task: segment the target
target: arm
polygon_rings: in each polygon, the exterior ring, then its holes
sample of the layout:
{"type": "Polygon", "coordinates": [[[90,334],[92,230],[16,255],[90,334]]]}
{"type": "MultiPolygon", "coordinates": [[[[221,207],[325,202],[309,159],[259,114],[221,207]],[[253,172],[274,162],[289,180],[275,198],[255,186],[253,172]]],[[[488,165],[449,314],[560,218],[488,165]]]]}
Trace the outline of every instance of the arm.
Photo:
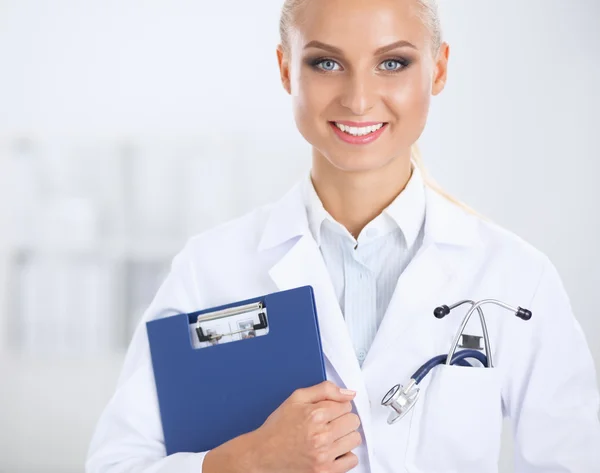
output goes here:
{"type": "MultiPolygon", "coordinates": [[[[199,307],[192,262],[186,247],[173,261],[171,270],[139,324],[129,347],[115,393],[102,414],[96,428],[89,450],[86,465],[86,473],[159,473],[164,472],[201,473],[208,452],[196,453],[179,453],[167,457],[165,447],[145,324],[149,320],[195,310],[199,307]]],[[[226,447],[223,455],[210,455],[206,473],[210,473],[213,464],[220,465],[229,460],[226,447]]]]}
{"type": "Polygon", "coordinates": [[[167,456],[145,324],[148,320],[196,310],[201,306],[196,290],[198,283],[193,270],[192,261],[185,249],[174,260],[171,271],[141,321],[130,345],[115,393],[99,420],[89,449],[85,473],[239,473],[296,471],[301,472],[322,470],[345,472],[355,467],[358,459],[351,451],[361,443],[361,436],[356,431],[360,424],[359,417],[352,413],[351,401],[355,394],[342,391],[331,382],[297,390],[273,412],[260,428],[235,438],[207,452],[193,453],[179,453],[167,456]]]}
{"type": "Polygon", "coordinates": [[[600,446],[599,397],[594,363],[582,330],[572,313],[569,300],[556,269],[547,260],[530,307],[533,314],[526,337],[514,338],[516,357],[508,374],[507,410],[512,420],[515,443],[515,473],[556,473],[560,472],[585,473],[600,472],[600,446]]]}

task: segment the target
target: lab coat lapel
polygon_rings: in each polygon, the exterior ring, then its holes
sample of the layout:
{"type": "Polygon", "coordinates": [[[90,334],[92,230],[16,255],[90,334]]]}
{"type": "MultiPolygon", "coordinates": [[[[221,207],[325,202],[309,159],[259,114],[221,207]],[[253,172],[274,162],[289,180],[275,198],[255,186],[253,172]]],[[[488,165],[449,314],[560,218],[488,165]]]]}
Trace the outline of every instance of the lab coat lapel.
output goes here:
{"type": "Polygon", "coordinates": [[[269,269],[269,274],[279,290],[284,290],[306,285],[312,286],[314,292],[324,355],[342,380],[345,387],[356,391],[355,404],[363,422],[363,428],[368,429],[370,411],[368,398],[360,367],[358,363],[350,336],[325,264],[317,244],[310,232],[300,187],[297,186],[273,208],[266,225],[259,249],[263,250],[286,243],[291,248],[269,269]]]}
{"type": "Polygon", "coordinates": [[[438,335],[443,335],[440,330],[440,321],[433,316],[433,309],[439,305],[452,303],[462,291],[461,284],[473,280],[469,273],[476,260],[477,248],[482,248],[478,235],[475,218],[431,189],[426,187],[426,216],[422,246],[400,277],[385,315],[363,366],[363,371],[368,372],[372,364],[378,364],[386,358],[405,355],[415,362],[405,363],[407,372],[415,369],[421,360],[426,359],[434,354],[438,335]]]}
{"type": "Polygon", "coordinates": [[[400,277],[387,310],[368,355],[369,360],[378,358],[380,350],[389,351],[390,346],[400,335],[407,336],[413,329],[418,320],[413,314],[420,309],[431,306],[431,311],[421,314],[425,317],[432,313],[434,306],[432,306],[438,298],[439,294],[453,278],[440,263],[441,256],[439,248],[433,244],[426,244],[407,267],[400,277]]]}
{"type": "Polygon", "coordinates": [[[334,292],[327,270],[315,241],[310,236],[306,235],[299,239],[286,255],[273,266],[269,273],[280,290],[306,285],[312,286],[315,294],[315,298],[324,353],[336,370],[348,388],[354,389],[361,379],[361,373],[348,332],[347,327],[334,292]]]}

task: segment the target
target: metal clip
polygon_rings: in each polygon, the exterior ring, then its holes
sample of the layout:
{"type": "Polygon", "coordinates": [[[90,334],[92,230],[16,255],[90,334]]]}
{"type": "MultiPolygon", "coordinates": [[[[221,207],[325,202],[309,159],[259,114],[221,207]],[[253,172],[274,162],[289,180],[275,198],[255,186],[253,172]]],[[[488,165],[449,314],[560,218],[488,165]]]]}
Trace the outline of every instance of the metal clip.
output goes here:
{"type": "Polygon", "coordinates": [[[224,334],[204,334],[200,323],[215,320],[254,311],[263,309],[264,307],[262,302],[258,302],[241,306],[224,309],[209,313],[202,316],[199,316],[196,322],[196,333],[200,342],[206,342],[214,339],[219,340],[223,337],[245,332],[249,330],[258,330],[267,328],[268,324],[265,313],[262,310],[258,315],[259,319],[259,323],[253,325],[252,329],[248,328],[224,334]]]}

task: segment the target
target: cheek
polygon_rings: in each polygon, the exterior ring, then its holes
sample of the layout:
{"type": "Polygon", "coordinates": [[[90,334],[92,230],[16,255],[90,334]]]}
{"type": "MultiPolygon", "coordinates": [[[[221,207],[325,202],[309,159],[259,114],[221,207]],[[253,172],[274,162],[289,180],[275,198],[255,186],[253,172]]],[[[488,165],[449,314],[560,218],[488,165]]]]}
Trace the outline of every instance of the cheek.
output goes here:
{"type": "Polygon", "coordinates": [[[334,80],[326,79],[313,74],[300,75],[297,85],[297,94],[296,99],[298,103],[308,110],[314,112],[318,112],[324,108],[332,99],[335,95],[335,91],[334,80]]]}
{"type": "Polygon", "coordinates": [[[423,74],[415,74],[400,85],[396,84],[396,86],[388,91],[388,107],[394,115],[397,122],[393,130],[393,135],[395,140],[400,140],[404,145],[416,142],[424,130],[427,120],[431,98],[431,84],[427,75],[423,74]]]}
{"type": "MultiPolygon", "coordinates": [[[[295,84],[295,89],[292,89],[294,113],[297,124],[303,134],[311,133],[309,129],[319,123],[319,116],[324,117],[328,107],[336,93],[336,89],[332,81],[323,80],[323,78],[300,74],[295,84]]],[[[327,118],[323,118],[324,124],[327,118]]]]}
{"type": "Polygon", "coordinates": [[[401,120],[408,118],[419,121],[419,117],[427,115],[431,97],[431,90],[430,82],[427,76],[418,71],[410,75],[406,75],[400,83],[391,84],[387,91],[388,105],[401,120]]]}

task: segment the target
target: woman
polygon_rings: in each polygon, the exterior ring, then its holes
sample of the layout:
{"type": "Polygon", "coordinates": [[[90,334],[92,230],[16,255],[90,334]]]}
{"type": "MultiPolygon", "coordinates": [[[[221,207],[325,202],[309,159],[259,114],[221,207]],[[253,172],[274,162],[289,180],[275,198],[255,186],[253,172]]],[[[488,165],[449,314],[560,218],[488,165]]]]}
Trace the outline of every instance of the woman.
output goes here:
{"type": "MultiPolygon", "coordinates": [[[[431,97],[443,91],[450,48],[442,40],[434,0],[286,0],[281,21],[281,42],[277,52],[283,86],[292,97],[298,130],[312,146],[312,173],[278,202],[191,239],[173,263],[172,270],[146,314],[133,339],[115,395],[102,416],[90,448],[87,472],[120,472],[349,472],[496,472],[503,415],[513,420],[516,472],[599,472],[600,464],[599,400],[592,358],[555,269],[545,256],[508,232],[486,222],[434,189],[420,168],[413,146],[424,129],[431,97]],[[146,320],[210,307],[307,284],[314,287],[325,353],[328,382],[296,391],[260,428],[207,452],[177,454],[166,457],[145,328],[146,320]],[[487,309],[495,366],[485,369],[440,366],[424,381],[423,394],[408,418],[389,426],[381,398],[395,382],[406,380],[425,359],[447,351],[460,320],[455,314],[438,321],[430,315],[433,307],[458,300],[492,297],[531,309],[535,316],[527,322],[487,309]]],[[[466,331],[477,340],[477,324],[466,331]]]]}

